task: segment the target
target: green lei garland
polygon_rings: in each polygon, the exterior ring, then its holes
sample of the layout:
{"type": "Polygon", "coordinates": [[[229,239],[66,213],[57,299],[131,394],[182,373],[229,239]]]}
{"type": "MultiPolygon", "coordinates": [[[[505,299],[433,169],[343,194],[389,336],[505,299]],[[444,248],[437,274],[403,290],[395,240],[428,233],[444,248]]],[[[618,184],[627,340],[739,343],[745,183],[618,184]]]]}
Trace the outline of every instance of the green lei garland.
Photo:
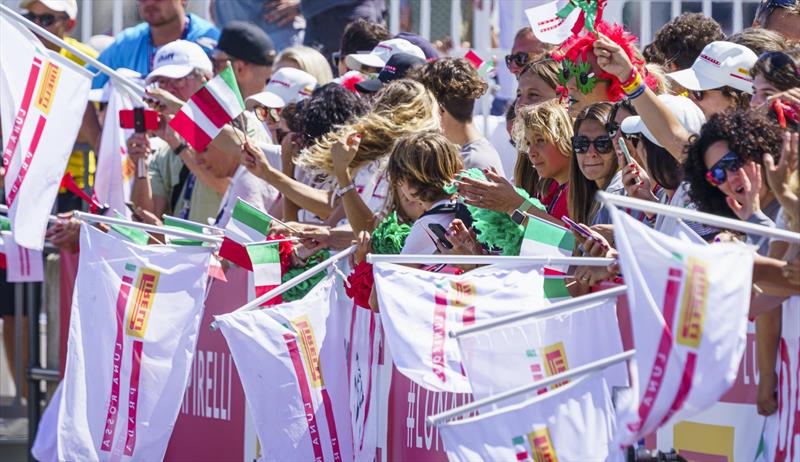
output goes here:
{"type": "Polygon", "coordinates": [[[410,232],[411,226],[399,223],[396,211],[393,211],[376,227],[371,236],[371,243],[373,252],[380,254],[400,254],[401,251],[410,232]]]}
{"type": "MultiPolygon", "coordinates": [[[[519,255],[525,228],[517,224],[505,213],[468,205],[466,205],[473,218],[473,228],[477,230],[477,240],[491,249],[501,249],[502,255],[513,256],[519,255]]],[[[486,177],[480,169],[472,168],[459,175],[459,179],[465,177],[486,181],[486,177]]],[[[531,198],[525,189],[515,187],[516,192],[542,210],[546,210],[539,201],[531,198]]],[[[445,192],[452,194],[457,193],[456,184],[452,183],[444,187],[445,192]]]]}
{"type": "MultiPolygon", "coordinates": [[[[288,302],[298,300],[304,297],[320,281],[324,278],[327,273],[326,271],[322,271],[283,293],[282,298],[282,302],[288,302]]],[[[310,256],[303,267],[292,268],[282,275],[281,281],[284,283],[296,276],[315,266],[330,257],[330,251],[323,249],[310,256]]]]}

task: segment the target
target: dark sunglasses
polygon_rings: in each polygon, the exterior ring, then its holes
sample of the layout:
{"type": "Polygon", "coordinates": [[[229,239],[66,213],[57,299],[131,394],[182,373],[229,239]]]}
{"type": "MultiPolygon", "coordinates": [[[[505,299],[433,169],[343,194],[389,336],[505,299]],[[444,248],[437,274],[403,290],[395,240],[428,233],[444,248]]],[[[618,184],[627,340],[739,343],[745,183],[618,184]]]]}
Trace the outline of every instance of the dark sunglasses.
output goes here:
{"type": "Polygon", "coordinates": [[[574,154],[586,154],[589,150],[592,144],[594,145],[596,151],[601,154],[607,154],[613,152],[613,143],[610,137],[606,135],[603,135],[591,140],[586,136],[580,135],[572,136],[572,146],[574,154]]]}
{"type": "Polygon", "coordinates": [[[253,108],[253,111],[258,119],[263,122],[270,121],[276,123],[280,121],[280,114],[281,110],[278,108],[269,108],[264,106],[258,105],[253,108]]]}
{"type": "Polygon", "coordinates": [[[695,90],[688,90],[689,93],[692,97],[694,99],[697,101],[702,101],[704,97],[705,91],[699,90],[701,91],[695,90]]]}
{"type": "Polygon", "coordinates": [[[609,137],[614,138],[619,130],[620,124],[615,121],[619,109],[622,108],[632,115],[637,115],[637,111],[628,100],[620,100],[613,105],[608,117],[608,122],[604,125],[609,136],[609,137]]]}
{"type": "Polygon", "coordinates": [[[800,77],[800,69],[795,61],[790,56],[783,52],[779,51],[770,51],[763,53],[758,57],[758,61],[765,61],[767,74],[770,74],[788,65],[792,68],[796,76],[800,77]]]}
{"type": "Polygon", "coordinates": [[[505,56],[505,62],[508,68],[511,66],[512,62],[518,67],[522,67],[526,65],[530,60],[531,54],[527,52],[517,52],[516,54],[510,54],[505,56]]]}
{"type": "Polygon", "coordinates": [[[718,161],[710,168],[706,171],[706,178],[711,185],[718,187],[726,181],[727,177],[727,172],[734,172],[741,168],[744,164],[744,161],[734,152],[729,152],[718,161]]]}
{"type": "Polygon", "coordinates": [[[52,25],[56,22],[69,19],[67,15],[56,15],[48,13],[37,15],[33,13],[29,12],[23,16],[30,21],[38,24],[44,27],[48,27],[52,25]]]}

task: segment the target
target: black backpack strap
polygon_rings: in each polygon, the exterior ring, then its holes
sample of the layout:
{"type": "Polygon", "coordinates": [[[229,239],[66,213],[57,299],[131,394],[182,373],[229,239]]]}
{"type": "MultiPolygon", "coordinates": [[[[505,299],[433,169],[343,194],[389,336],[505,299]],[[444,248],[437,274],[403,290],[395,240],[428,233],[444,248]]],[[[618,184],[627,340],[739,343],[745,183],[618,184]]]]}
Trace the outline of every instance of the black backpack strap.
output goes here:
{"type": "Polygon", "coordinates": [[[185,186],[190,173],[188,168],[184,163],[179,174],[179,183],[172,189],[170,203],[170,210],[172,211],[172,215],[176,213],[176,206],[179,199],[182,191],[185,186]]]}

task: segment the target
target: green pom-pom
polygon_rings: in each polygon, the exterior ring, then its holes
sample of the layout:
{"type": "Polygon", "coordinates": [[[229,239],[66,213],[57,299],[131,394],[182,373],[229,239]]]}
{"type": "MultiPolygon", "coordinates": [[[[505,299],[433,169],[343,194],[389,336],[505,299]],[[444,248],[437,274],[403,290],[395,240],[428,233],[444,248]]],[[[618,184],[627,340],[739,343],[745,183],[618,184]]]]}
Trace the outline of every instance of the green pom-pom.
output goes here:
{"type": "MultiPolygon", "coordinates": [[[[298,300],[302,298],[315,287],[317,283],[325,277],[326,272],[322,271],[283,293],[282,298],[283,302],[288,302],[298,300]]],[[[281,277],[282,283],[284,283],[296,276],[315,266],[330,257],[330,251],[323,249],[310,256],[307,261],[305,266],[290,269],[281,277]]]]}
{"type": "Polygon", "coordinates": [[[410,225],[398,223],[397,212],[392,212],[379,224],[373,232],[371,238],[372,251],[377,254],[400,254],[401,251],[410,232],[410,225]]]}
{"type": "MultiPolygon", "coordinates": [[[[471,168],[458,174],[457,179],[461,180],[459,179],[466,177],[474,179],[482,180],[486,180],[485,176],[481,170],[477,168],[471,168]]],[[[453,194],[457,193],[457,188],[455,182],[452,182],[443,188],[445,192],[449,194],[453,194]]]]}

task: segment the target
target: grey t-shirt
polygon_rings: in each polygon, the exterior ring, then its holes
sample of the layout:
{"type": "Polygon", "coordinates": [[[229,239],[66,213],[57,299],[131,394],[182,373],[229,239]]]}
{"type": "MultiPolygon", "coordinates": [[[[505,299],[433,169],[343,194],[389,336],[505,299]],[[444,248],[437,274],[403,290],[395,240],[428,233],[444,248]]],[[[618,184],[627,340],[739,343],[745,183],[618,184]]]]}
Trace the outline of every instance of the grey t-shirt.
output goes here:
{"type": "Polygon", "coordinates": [[[499,175],[506,177],[502,164],[499,153],[489,141],[485,138],[481,137],[462,146],[460,152],[466,169],[477,168],[482,170],[493,166],[499,175]]]}

